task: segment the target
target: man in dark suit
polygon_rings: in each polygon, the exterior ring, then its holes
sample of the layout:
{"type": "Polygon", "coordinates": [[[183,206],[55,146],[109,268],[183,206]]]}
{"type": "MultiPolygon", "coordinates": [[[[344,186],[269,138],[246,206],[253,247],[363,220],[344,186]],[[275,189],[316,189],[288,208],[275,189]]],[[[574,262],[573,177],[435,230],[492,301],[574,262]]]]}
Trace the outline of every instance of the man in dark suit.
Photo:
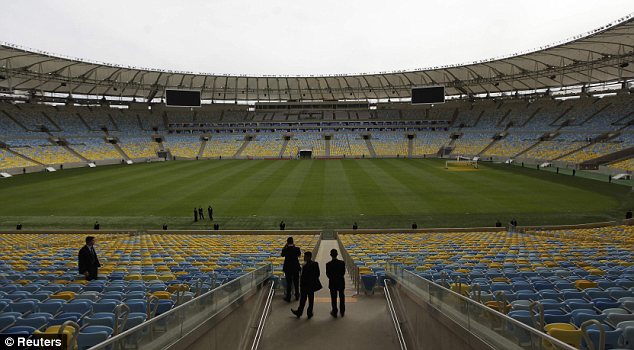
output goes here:
{"type": "Polygon", "coordinates": [[[213,208],[210,206],[208,206],[207,210],[208,212],[209,220],[212,221],[213,221],[213,208]]]}
{"type": "Polygon", "coordinates": [[[194,221],[197,222],[198,220],[198,212],[196,208],[194,208],[194,221]]]}
{"type": "Polygon", "coordinates": [[[633,213],[631,209],[627,211],[626,214],[625,218],[628,219],[632,219],[633,215],[633,213]]]}
{"type": "Polygon", "coordinates": [[[313,315],[314,293],[322,288],[321,284],[319,280],[320,272],[319,266],[317,262],[312,261],[312,253],[307,251],[308,252],[304,252],[304,259],[305,263],[302,269],[300,280],[300,288],[301,292],[299,308],[296,310],[291,309],[291,312],[298,318],[300,318],[303,312],[307,300],[308,298],[307,316],[309,320],[313,315]]]}
{"type": "Polygon", "coordinates": [[[283,247],[281,255],[284,259],[283,270],[285,274],[286,284],[286,291],[284,301],[291,302],[291,287],[294,286],[295,294],[295,299],[299,300],[299,274],[301,269],[299,261],[301,254],[300,248],[295,247],[293,237],[288,237],[286,245],[283,247]]]}
{"type": "Polygon", "coordinates": [[[201,220],[204,220],[204,216],[202,207],[199,207],[198,210],[198,215],[201,220]]]}
{"type": "Polygon", "coordinates": [[[345,295],[344,297],[345,282],[344,278],[345,272],[345,262],[337,259],[338,253],[336,249],[331,249],[330,254],[332,260],[326,264],[326,274],[329,280],[329,287],[331,298],[331,307],[332,305],[331,315],[336,318],[337,316],[337,312],[338,310],[343,318],[345,312],[345,295]],[[339,310],[337,308],[337,293],[339,296],[339,310]]]}
{"type": "Polygon", "coordinates": [[[97,279],[98,275],[98,268],[101,267],[94,248],[95,237],[89,236],[85,238],[86,245],[81,248],[78,254],[78,263],[79,273],[84,275],[88,281],[92,280],[97,279]]]}

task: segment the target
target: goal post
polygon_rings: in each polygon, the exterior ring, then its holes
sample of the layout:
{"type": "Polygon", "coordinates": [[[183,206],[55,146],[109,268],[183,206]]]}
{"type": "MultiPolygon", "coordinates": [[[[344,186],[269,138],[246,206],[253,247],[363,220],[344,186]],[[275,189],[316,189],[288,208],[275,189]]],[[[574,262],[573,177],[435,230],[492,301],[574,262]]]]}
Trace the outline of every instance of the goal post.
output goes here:
{"type": "Polygon", "coordinates": [[[445,169],[455,168],[458,169],[478,169],[478,161],[476,160],[463,160],[457,159],[459,160],[447,160],[445,164],[445,169]]]}

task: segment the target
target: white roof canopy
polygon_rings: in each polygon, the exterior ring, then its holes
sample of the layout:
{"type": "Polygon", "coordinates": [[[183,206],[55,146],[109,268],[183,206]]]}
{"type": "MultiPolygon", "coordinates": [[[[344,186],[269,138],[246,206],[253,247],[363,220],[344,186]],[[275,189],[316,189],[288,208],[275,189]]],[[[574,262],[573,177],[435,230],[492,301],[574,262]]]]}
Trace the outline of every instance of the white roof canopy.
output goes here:
{"type": "Polygon", "coordinates": [[[630,15],[569,42],[541,48],[536,51],[462,65],[430,68],[412,71],[402,71],[368,74],[304,76],[260,76],[220,75],[129,67],[62,57],[9,44],[0,44],[0,89],[102,96],[118,96],[142,98],[163,98],[165,88],[201,90],[203,99],[221,101],[311,101],[366,100],[410,97],[410,89],[416,86],[445,85],[447,95],[489,93],[564,87],[630,79],[634,78],[634,17],[630,15]]]}

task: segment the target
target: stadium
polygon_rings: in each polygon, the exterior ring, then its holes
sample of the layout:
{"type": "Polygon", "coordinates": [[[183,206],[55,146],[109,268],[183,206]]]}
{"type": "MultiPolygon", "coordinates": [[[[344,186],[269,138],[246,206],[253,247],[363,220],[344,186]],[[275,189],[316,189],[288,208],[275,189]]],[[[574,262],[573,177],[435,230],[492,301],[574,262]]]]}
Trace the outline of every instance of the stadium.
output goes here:
{"type": "Polygon", "coordinates": [[[556,43],[502,57],[416,69],[376,73],[283,75],[215,74],[120,65],[66,56],[0,41],[0,199],[0,340],[9,348],[17,340],[63,339],[57,349],[318,349],[634,349],[634,127],[634,14],[628,14],[597,28],[556,43]],[[306,321],[288,310],[298,305],[291,297],[287,257],[281,257],[291,235],[302,253],[309,252],[321,268],[320,283],[306,321]],[[325,270],[334,248],[345,265],[346,314],[331,298],[334,293],[325,270]],[[94,275],[82,268],[82,248],[98,259],[94,275]]]}

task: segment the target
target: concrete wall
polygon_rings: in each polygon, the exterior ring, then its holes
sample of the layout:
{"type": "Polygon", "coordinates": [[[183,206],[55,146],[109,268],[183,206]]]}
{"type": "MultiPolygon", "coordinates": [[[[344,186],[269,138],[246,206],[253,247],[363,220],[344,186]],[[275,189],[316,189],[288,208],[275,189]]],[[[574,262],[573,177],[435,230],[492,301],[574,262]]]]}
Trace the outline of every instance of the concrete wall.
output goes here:
{"type": "Polygon", "coordinates": [[[480,339],[428,304],[423,301],[418,297],[412,295],[404,288],[399,285],[391,288],[396,308],[407,345],[409,349],[452,350],[456,349],[469,350],[490,350],[494,348],[480,339]]]}

